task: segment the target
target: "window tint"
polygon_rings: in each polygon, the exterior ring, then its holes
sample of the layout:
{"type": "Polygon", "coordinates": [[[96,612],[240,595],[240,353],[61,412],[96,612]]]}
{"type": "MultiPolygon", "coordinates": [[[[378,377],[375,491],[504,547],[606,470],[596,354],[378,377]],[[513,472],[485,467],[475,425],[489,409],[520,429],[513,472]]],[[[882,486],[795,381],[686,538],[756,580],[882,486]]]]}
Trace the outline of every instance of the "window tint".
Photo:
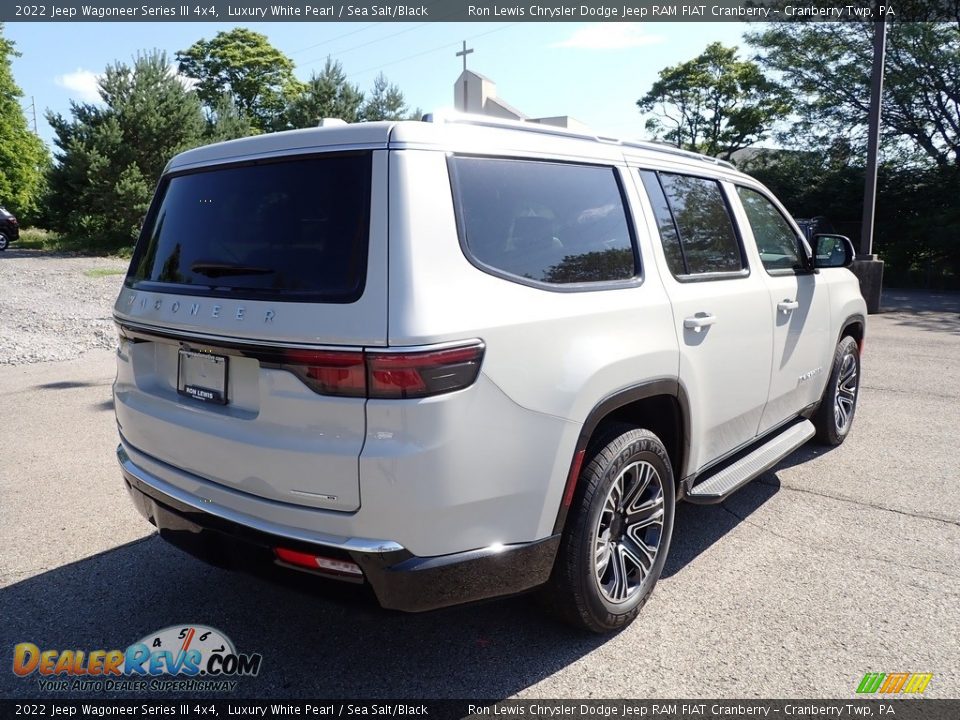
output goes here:
{"type": "Polygon", "coordinates": [[[360,296],[365,281],[370,203],[371,164],[370,153],[344,153],[298,160],[244,165],[174,176],[165,183],[159,204],[148,220],[131,263],[128,285],[145,288],[153,287],[190,294],[227,295],[233,297],[352,302],[360,296]]]}
{"type": "Polygon", "coordinates": [[[686,265],[687,274],[696,274],[741,271],[744,267],[740,248],[719,182],[705,178],[665,173],[658,174],[679,233],[686,265]]]}
{"type": "Polygon", "coordinates": [[[799,238],[777,208],[763,195],[751,189],[738,186],[737,190],[758,247],[763,266],[768,270],[790,270],[803,268],[799,252],[799,238]]]}
{"type": "Polygon", "coordinates": [[[676,228],[670,208],[656,173],[651,171],[641,171],[641,178],[647,192],[653,208],[668,266],[674,276],[687,274],[679,235],[676,228]]]}
{"type": "Polygon", "coordinates": [[[530,280],[559,284],[617,281],[632,278],[636,273],[635,257],[621,192],[614,168],[530,161],[465,157],[457,157],[452,160],[465,245],[474,259],[489,268],[530,280]]]}

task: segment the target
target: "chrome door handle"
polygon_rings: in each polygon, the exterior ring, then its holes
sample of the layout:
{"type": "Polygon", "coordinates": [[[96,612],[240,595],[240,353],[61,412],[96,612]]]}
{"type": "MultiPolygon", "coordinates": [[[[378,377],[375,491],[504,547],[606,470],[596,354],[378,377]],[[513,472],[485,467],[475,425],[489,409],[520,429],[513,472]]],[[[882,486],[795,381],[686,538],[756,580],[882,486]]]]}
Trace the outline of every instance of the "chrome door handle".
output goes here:
{"type": "Polygon", "coordinates": [[[707,313],[699,313],[695,315],[684,319],[684,328],[694,330],[694,332],[699,332],[704,328],[708,327],[714,324],[717,320],[715,315],[707,313]]]}
{"type": "Polygon", "coordinates": [[[777,306],[779,311],[786,314],[798,308],[799,306],[799,302],[795,300],[787,299],[783,299],[777,306]]]}

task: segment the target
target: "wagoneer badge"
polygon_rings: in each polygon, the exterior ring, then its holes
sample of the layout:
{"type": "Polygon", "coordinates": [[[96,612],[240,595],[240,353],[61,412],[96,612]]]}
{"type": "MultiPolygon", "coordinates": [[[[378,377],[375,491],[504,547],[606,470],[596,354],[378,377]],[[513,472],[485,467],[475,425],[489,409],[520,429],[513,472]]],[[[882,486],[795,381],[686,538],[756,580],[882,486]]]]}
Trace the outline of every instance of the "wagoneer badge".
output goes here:
{"type": "MultiPolygon", "coordinates": [[[[237,321],[245,321],[249,317],[247,308],[242,305],[228,305],[219,302],[215,303],[196,301],[186,301],[174,300],[170,302],[160,298],[155,298],[151,300],[145,295],[139,297],[139,303],[137,293],[131,292],[126,300],[129,308],[136,307],[142,310],[149,310],[160,311],[164,309],[171,315],[183,314],[188,316],[216,318],[231,318],[237,321]]],[[[265,324],[273,321],[275,317],[274,309],[267,309],[260,316],[265,324]]]]}

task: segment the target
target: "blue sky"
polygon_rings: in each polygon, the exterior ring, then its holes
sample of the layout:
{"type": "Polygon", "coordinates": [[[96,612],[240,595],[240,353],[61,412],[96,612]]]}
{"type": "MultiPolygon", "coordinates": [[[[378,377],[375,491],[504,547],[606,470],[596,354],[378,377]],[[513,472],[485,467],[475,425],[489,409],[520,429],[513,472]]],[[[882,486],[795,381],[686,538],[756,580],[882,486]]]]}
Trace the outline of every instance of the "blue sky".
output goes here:
{"type": "Polygon", "coordinates": [[[24,92],[26,106],[35,98],[39,133],[49,144],[53,132],[42,117],[46,109],[67,114],[70,100],[92,100],[97,75],[113,60],[130,60],[139,50],[160,48],[170,55],[218,32],[241,25],[262,33],[296,62],[296,73],[302,80],[321,68],[328,54],[341,62],[350,80],[366,91],[380,70],[402,89],[411,108],[418,106],[427,111],[452,106],[452,86],[461,69],[462,60],[454,55],[463,39],[476,51],[468,57],[469,67],[496,81],[498,95],[530,116],[571,115],[601,134],[626,137],[644,137],[643,119],[633,103],[647,91],[661,68],[693,57],[713,40],[742,46],[743,23],[701,23],[397,23],[170,23],[8,23],[4,33],[23,55],[13,61],[14,76],[24,92]]]}

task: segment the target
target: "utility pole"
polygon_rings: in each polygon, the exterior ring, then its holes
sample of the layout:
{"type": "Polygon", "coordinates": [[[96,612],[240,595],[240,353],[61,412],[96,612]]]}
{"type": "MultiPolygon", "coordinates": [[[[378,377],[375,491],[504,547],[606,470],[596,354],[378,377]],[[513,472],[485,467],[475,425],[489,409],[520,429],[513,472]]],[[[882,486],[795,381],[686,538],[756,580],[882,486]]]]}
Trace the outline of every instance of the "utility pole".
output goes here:
{"type": "Polygon", "coordinates": [[[463,71],[464,75],[463,92],[463,111],[468,113],[468,106],[467,79],[466,75],[467,65],[467,55],[473,53],[474,49],[468,49],[465,40],[462,43],[462,50],[456,53],[456,57],[463,57],[463,71]]]}
{"type": "Polygon", "coordinates": [[[38,135],[37,121],[36,114],[35,97],[31,95],[31,102],[30,106],[21,106],[21,110],[26,114],[29,109],[32,119],[33,131],[35,135],[38,135]]]}
{"type": "Polygon", "coordinates": [[[873,54],[870,102],[868,122],[868,141],[861,235],[859,252],[853,269],[860,281],[861,289],[868,306],[868,312],[873,313],[879,312],[883,270],[883,262],[877,259],[872,252],[876,199],[878,164],[879,138],[885,57],[886,25],[884,21],[874,22],[873,54]]]}

